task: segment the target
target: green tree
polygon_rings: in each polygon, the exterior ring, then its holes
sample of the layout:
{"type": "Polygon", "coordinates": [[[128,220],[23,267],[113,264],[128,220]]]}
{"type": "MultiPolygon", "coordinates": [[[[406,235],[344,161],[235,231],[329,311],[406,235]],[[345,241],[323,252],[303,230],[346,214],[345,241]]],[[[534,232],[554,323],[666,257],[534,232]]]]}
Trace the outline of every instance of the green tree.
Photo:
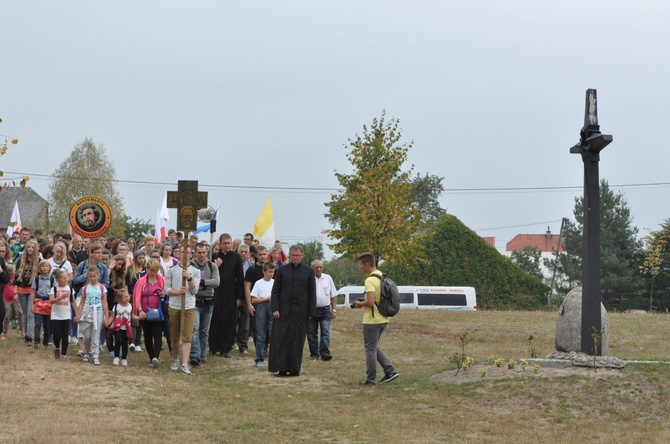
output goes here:
{"type": "Polygon", "coordinates": [[[145,220],[137,218],[132,219],[127,215],[124,214],[119,222],[123,232],[119,234],[127,239],[132,238],[138,241],[142,239],[156,227],[149,220],[145,220]]]}
{"type": "Polygon", "coordinates": [[[529,274],[543,281],[544,277],[541,268],[541,252],[535,247],[530,246],[524,248],[521,250],[513,251],[510,257],[511,261],[529,274]]]}
{"type": "Polygon", "coordinates": [[[649,297],[649,310],[655,310],[662,311],[670,309],[670,248],[669,244],[670,236],[670,219],[666,219],[661,226],[661,230],[651,232],[643,238],[646,248],[644,260],[640,268],[647,280],[647,288],[650,288],[649,297]]]}
{"type": "Polygon", "coordinates": [[[338,257],[325,262],[324,263],[324,273],[328,274],[332,277],[335,284],[338,289],[348,285],[363,285],[366,275],[360,270],[358,261],[345,257],[338,257]]]}
{"type": "MultiPolygon", "coordinates": [[[[5,155],[8,149],[8,144],[14,145],[18,144],[18,139],[0,134],[0,138],[3,138],[4,140],[0,145],[0,156],[5,155]]],[[[29,179],[29,176],[24,176],[19,180],[19,185],[23,188],[25,188],[26,184],[29,179]]],[[[5,182],[0,184],[0,192],[4,187],[9,185],[9,183],[5,182]]],[[[4,177],[4,172],[0,169],[0,177],[4,177]]],[[[12,179],[12,186],[16,186],[16,181],[12,179]]],[[[2,119],[0,117],[0,123],[2,123],[2,119]]]]}
{"type": "Polygon", "coordinates": [[[315,239],[309,241],[303,242],[299,242],[303,249],[304,253],[304,257],[302,262],[305,264],[310,265],[313,260],[323,260],[323,245],[321,241],[315,239]]]}
{"type": "Polygon", "coordinates": [[[118,235],[123,235],[122,221],[124,214],[123,202],[114,185],[116,174],[113,162],[109,160],[105,148],[101,145],[96,145],[92,140],[87,138],[79,144],[75,146],[70,154],[53,173],[49,186],[50,216],[50,227],[57,229],[66,227],[67,222],[72,205],[79,199],[86,196],[94,196],[103,200],[109,206],[112,216],[112,223],[107,234],[118,235]]]}
{"type": "MultiPolygon", "coordinates": [[[[645,284],[640,269],[643,259],[642,241],[638,239],[638,229],[634,226],[630,209],[622,193],[612,191],[606,180],[602,178],[600,186],[601,281],[602,301],[606,308],[623,308],[639,306],[642,300],[645,284]]],[[[583,247],[583,197],[576,197],[573,213],[576,221],[568,220],[564,228],[565,247],[566,253],[546,262],[549,269],[553,269],[554,264],[560,277],[558,291],[564,293],[581,284],[583,247]]]]}
{"type": "Polygon", "coordinates": [[[446,210],[442,208],[439,203],[439,197],[444,191],[444,187],[442,184],[443,178],[435,175],[426,175],[422,177],[420,173],[411,180],[411,184],[410,199],[421,215],[421,221],[425,226],[436,221],[446,214],[446,210]]]}
{"type": "Polygon", "coordinates": [[[409,171],[401,170],[412,144],[400,143],[401,135],[398,127],[399,123],[395,118],[385,123],[385,112],[379,119],[374,118],[371,127],[363,126],[363,134],[349,140],[347,158],[355,168],[351,174],[335,173],[339,183],[343,190],[331,196],[331,201],[325,204],[329,210],[326,216],[335,229],[323,231],[338,242],[328,245],[337,253],[352,258],[364,251],[372,252],[378,260],[394,261],[401,258],[410,250],[414,235],[420,228],[421,217],[417,208],[408,204],[411,200],[412,185],[410,181],[411,167],[409,171]]]}
{"type": "Polygon", "coordinates": [[[538,279],[523,271],[455,217],[448,214],[429,227],[425,235],[418,239],[413,254],[406,257],[402,263],[390,264],[382,264],[381,269],[387,273],[400,285],[453,286],[472,286],[476,290],[478,307],[488,309],[536,309],[544,305],[549,288],[538,279]]]}

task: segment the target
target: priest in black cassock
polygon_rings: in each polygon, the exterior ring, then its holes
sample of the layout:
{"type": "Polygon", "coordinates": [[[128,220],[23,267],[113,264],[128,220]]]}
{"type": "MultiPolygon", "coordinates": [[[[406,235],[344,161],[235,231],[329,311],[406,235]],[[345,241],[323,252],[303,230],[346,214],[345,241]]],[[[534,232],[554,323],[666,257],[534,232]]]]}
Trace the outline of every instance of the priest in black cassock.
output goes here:
{"type": "Polygon", "coordinates": [[[310,266],[301,263],[304,255],[301,245],[292,245],[289,251],[289,263],[277,269],[271,294],[271,309],[273,317],[268,370],[272,372],[277,372],[277,376],[296,376],[300,374],[304,345],[308,329],[308,319],[315,315],[316,305],[316,283],[314,271],[310,266]]]}
{"type": "Polygon", "coordinates": [[[242,262],[239,254],[232,250],[232,237],[227,233],[223,233],[220,237],[221,251],[212,255],[212,261],[219,267],[220,285],[215,289],[214,298],[214,304],[209,333],[209,342],[210,354],[220,353],[224,358],[231,358],[230,352],[235,342],[235,330],[237,323],[237,310],[245,296],[244,291],[244,279],[242,262]]]}

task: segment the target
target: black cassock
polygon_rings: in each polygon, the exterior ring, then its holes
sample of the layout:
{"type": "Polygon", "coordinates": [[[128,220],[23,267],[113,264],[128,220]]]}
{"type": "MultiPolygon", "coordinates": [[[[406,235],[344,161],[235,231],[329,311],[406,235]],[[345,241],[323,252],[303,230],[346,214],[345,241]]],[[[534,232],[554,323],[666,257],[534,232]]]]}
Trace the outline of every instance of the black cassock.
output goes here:
{"type": "Polygon", "coordinates": [[[294,265],[290,263],[281,267],[276,271],[271,296],[271,312],[279,311],[280,315],[279,319],[273,319],[268,370],[272,372],[288,372],[294,374],[300,374],[304,345],[308,329],[308,318],[315,315],[316,303],[316,284],[314,270],[305,264],[294,265]]]}
{"type": "Polygon", "coordinates": [[[242,261],[240,255],[232,250],[225,254],[221,252],[214,254],[212,258],[213,263],[218,257],[223,260],[219,267],[220,285],[215,289],[214,298],[214,304],[209,333],[209,347],[211,353],[229,353],[233,346],[235,338],[235,332],[237,321],[237,299],[244,299],[244,281],[242,261]]]}

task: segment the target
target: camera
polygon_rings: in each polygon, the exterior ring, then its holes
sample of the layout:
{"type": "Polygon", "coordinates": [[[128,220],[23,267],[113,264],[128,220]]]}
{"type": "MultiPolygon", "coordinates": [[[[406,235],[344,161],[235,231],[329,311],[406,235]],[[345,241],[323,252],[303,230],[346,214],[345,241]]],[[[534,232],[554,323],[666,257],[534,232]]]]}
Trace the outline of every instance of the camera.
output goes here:
{"type": "Polygon", "coordinates": [[[351,303],[350,306],[353,310],[355,307],[355,302],[358,301],[356,302],[361,302],[365,301],[365,297],[363,297],[365,296],[361,297],[357,299],[356,300],[356,301],[351,303]]]}

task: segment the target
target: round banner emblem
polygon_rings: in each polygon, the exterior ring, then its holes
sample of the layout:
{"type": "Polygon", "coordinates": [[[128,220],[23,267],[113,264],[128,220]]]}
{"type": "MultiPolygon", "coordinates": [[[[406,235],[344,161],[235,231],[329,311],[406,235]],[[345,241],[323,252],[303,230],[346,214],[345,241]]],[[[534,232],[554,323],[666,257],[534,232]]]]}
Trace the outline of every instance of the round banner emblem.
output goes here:
{"type": "Polygon", "coordinates": [[[75,202],[70,211],[69,220],[71,226],[76,233],[84,237],[91,238],[99,237],[105,233],[111,225],[112,217],[110,209],[104,201],[95,197],[88,196],[82,198],[75,202]]]}

